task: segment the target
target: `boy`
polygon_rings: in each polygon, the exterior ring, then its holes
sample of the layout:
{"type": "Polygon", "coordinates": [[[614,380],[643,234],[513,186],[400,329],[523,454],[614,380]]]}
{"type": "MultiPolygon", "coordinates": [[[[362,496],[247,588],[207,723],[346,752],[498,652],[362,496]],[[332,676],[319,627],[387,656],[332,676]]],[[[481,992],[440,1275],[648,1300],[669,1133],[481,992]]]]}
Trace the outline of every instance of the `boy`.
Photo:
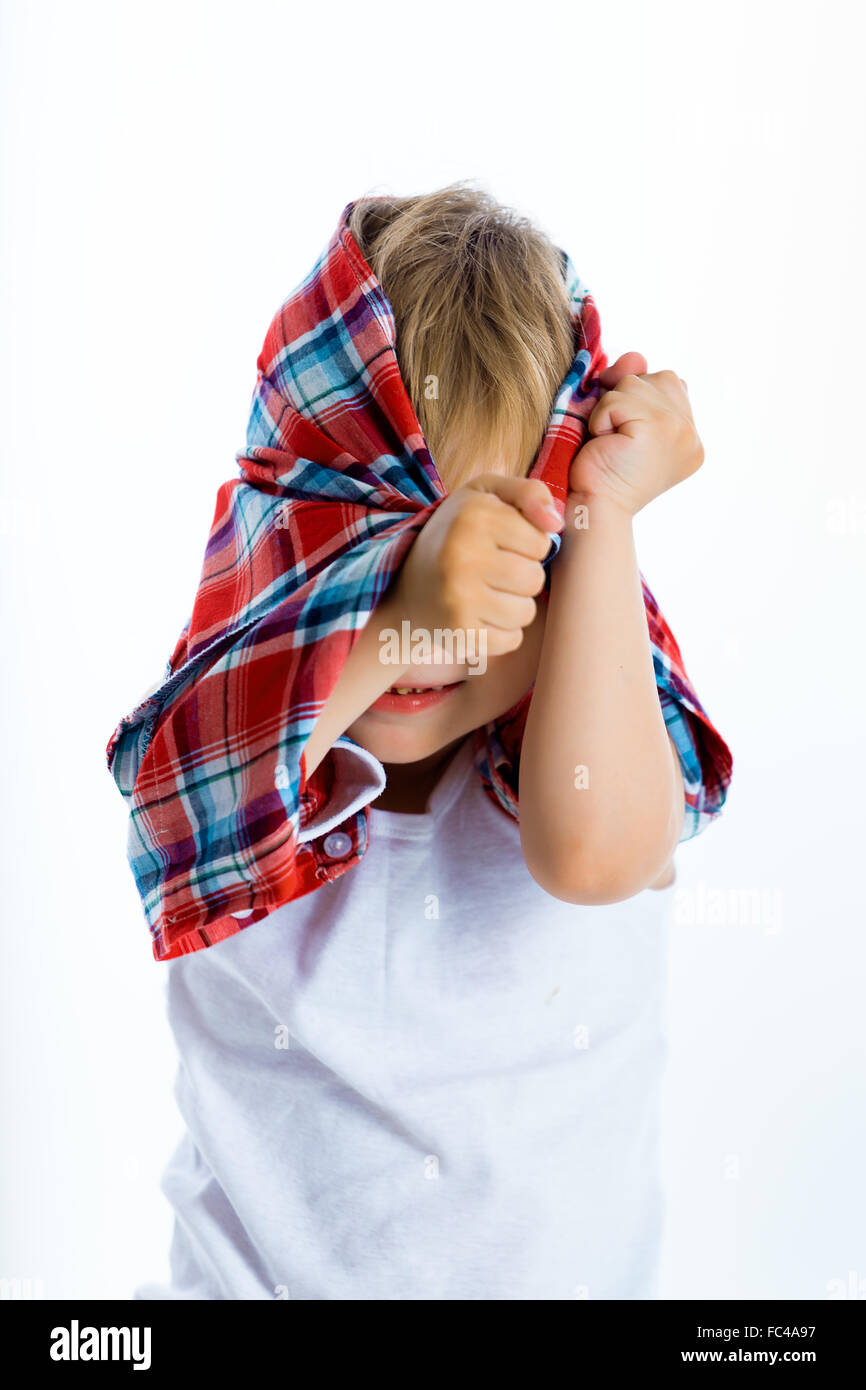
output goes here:
{"type": "MultiPolygon", "coordinates": [[[[367,418],[386,399],[396,435],[404,385],[441,484],[435,503],[419,513],[366,620],[333,664],[325,640],[315,652],[330,669],[324,696],[298,666],[288,687],[303,733],[298,780],[286,779],[298,821],[291,872],[244,908],[227,889],[193,937],[161,938],[168,965],[168,1012],[181,1057],[176,1094],[188,1128],[162,1183],[176,1213],[171,1285],[140,1288],[137,1298],[458,1299],[651,1298],[662,1215],[656,1152],[667,912],[676,846],[722,808],[731,761],[680,672],[677,648],[642,585],[631,532],[634,513],[699,467],[704,457],[683,384],[673,371],[650,374],[635,352],[595,373],[601,392],[588,417],[589,442],[568,452],[567,485],[532,464],[547,457],[552,415],[579,349],[567,262],[541,233],[483,194],[456,185],[421,198],[364,198],[345,209],[336,243],[357,276],[363,305],[393,328],[393,345],[364,358],[367,397],[335,423],[309,362],[311,334],[294,332],[290,349],[260,355],[259,411],[275,431],[289,399],[292,427],[279,435],[293,463],[263,477],[275,448],[248,448],[249,469],[292,499],[288,544],[313,576],[343,489],[368,488],[377,508],[393,509],[391,447],[362,451],[367,418]],[[314,501],[302,501],[316,447],[308,420],[337,447],[314,501]]],[[[171,727],[173,767],[201,761],[214,741],[254,743],[249,721],[222,736],[214,715],[164,719],[158,737],[171,727]]],[[[325,272],[307,280],[321,342],[350,309],[325,272]]],[[[157,738],[148,727],[135,784],[140,804],[167,804],[165,775],[150,772],[157,738]]],[[[219,819],[199,787],[193,814],[211,848],[219,819]]],[[[198,616],[196,652],[216,653],[215,624],[198,616]]],[[[291,631],[318,640],[306,608],[293,608],[291,631]]],[[[344,573],[332,566],[321,591],[336,597],[344,573]]],[[[413,461],[419,457],[412,410],[405,428],[413,461]]],[[[211,540],[225,530],[219,505],[211,540]]]]}

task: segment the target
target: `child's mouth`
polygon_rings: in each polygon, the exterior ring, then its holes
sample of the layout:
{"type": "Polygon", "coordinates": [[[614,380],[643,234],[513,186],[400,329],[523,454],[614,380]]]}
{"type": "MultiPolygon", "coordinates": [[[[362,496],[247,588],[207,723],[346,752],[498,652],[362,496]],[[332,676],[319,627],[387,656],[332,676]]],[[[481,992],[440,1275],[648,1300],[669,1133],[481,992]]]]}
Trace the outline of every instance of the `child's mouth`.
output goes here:
{"type": "Polygon", "coordinates": [[[370,708],[385,713],[393,712],[411,714],[428,710],[444,702],[466,683],[463,679],[446,685],[419,688],[408,686],[392,687],[376,700],[370,708]]]}

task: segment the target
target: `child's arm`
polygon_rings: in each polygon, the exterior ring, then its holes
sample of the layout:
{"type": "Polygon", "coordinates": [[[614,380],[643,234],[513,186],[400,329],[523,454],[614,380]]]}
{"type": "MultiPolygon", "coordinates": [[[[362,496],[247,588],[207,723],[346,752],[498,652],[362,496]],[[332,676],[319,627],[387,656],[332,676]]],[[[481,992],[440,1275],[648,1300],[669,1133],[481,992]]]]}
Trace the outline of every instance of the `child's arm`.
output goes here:
{"type": "Polygon", "coordinates": [[[521,840],[527,865],[539,884],[556,897],[587,904],[618,902],[653,884],[668,864],[680,837],[685,799],[679,760],[666,730],[656,686],[648,627],[632,532],[632,517],[645,503],[697,469],[704,457],[684,391],[676,374],[624,375],[614,366],[603,384],[618,383],[598,403],[588,424],[595,437],[577,454],[570,481],[572,488],[561,549],[554,568],[542,652],[522,745],[519,789],[521,840]],[[586,507],[586,529],[575,529],[576,507],[586,507]]]}
{"type": "Polygon", "coordinates": [[[382,649],[379,633],[389,628],[399,630],[402,614],[395,597],[395,590],[393,585],[380,601],[355,642],[337,681],[305,745],[303,758],[306,777],[310,778],[337,739],[393,684],[397,683],[406,668],[382,663],[378,657],[382,649]]]}
{"type": "Polygon", "coordinates": [[[677,846],[683,822],[684,798],[680,764],[668,737],[657,690],[644,602],[629,516],[612,504],[589,502],[589,529],[574,530],[572,520],[577,499],[570,499],[561,549],[553,570],[542,652],[522,745],[519,790],[521,840],[526,864],[541,886],[558,898],[584,903],[603,903],[628,898],[657,879],[677,846]]]}
{"type": "Polygon", "coordinates": [[[422,528],[394,582],[367,621],[304,747],[304,768],[309,778],[335,741],[391,684],[397,684],[407,668],[381,662],[379,633],[389,628],[400,631],[402,621],[431,634],[437,629],[485,631],[488,656],[516,650],[536,612],[535,598],[546,583],[542,564],[550,545],[548,530],[559,530],[562,524],[547,486],[539,480],[482,474],[449,495],[422,528]]]}

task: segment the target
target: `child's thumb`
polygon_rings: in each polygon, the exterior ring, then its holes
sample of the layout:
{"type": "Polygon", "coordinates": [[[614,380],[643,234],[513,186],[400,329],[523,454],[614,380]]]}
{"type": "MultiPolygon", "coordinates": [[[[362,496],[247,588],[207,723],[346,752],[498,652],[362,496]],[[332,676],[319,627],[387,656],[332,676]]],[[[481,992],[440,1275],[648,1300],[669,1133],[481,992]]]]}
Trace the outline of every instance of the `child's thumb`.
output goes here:
{"type": "Polygon", "coordinates": [[[612,390],[625,375],[634,375],[638,376],[647,374],[648,368],[647,359],[637,351],[630,351],[623,354],[614,362],[599,373],[599,381],[604,390],[612,390]]]}

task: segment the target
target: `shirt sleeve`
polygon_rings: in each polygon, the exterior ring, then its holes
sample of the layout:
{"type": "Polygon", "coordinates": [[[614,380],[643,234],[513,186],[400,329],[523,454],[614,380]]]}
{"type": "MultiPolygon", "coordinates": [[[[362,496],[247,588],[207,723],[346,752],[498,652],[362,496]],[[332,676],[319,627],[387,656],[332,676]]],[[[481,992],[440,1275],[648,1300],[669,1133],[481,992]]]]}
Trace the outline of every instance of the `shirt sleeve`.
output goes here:
{"type": "MultiPolygon", "coordinates": [[[[298,844],[310,842],[334,829],[376,798],[386,786],[385,768],[375,756],[344,735],[335,742],[309,780],[304,777],[301,801],[301,825],[297,840],[298,844]]],[[[231,914],[235,919],[242,920],[252,915],[252,908],[231,914]]]]}
{"type": "Polygon", "coordinates": [[[343,736],[336,741],[328,753],[329,773],[326,789],[302,815],[298,843],[306,843],[333,829],[375,799],[384,790],[386,783],[384,767],[374,755],[347,737],[343,736]]]}
{"type": "Polygon", "coordinates": [[[715,729],[665,690],[660,688],[659,696],[666,727],[679,759],[683,780],[685,799],[685,812],[679,843],[684,842],[699,834],[719,815],[724,804],[731,775],[731,757],[728,748],[715,729]]]}

